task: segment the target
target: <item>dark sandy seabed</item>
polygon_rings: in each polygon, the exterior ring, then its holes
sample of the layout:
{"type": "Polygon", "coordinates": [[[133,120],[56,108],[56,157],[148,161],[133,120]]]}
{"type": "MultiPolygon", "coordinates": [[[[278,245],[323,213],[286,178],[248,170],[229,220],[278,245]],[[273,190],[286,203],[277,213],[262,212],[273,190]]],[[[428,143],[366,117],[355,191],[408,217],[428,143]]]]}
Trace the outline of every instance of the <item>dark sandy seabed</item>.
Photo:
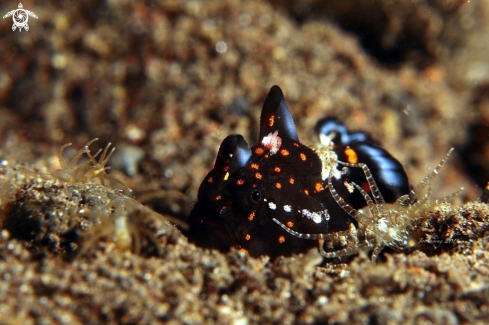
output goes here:
{"type": "MultiPolygon", "coordinates": [[[[29,31],[12,31],[12,18],[0,20],[0,221],[0,324],[174,324],[331,323],[410,324],[484,324],[489,322],[489,205],[489,190],[482,192],[489,179],[489,1],[402,0],[296,1],[162,1],[137,3],[122,1],[26,1],[21,3],[39,18],[29,18],[29,31]],[[351,259],[346,268],[336,272],[317,266],[323,260],[317,250],[271,262],[265,257],[255,259],[235,249],[225,254],[196,247],[166,221],[122,194],[123,187],[109,180],[103,187],[90,171],[61,173],[57,153],[62,144],[73,143],[63,154],[68,160],[92,138],[101,138],[90,146],[92,153],[111,142],[117,147],[109,172],[134,190],[126,193],[163,215],[182,219],[191,211],[200,182],[212,166],[220,143],[227,134],[240,133],[251,143],[257,140],[260,108],[270,86],[281,85],[304,144],[318,143],[312,128],[319,118],[334,115],[353,130],[366,130],[404,164],[413,185],[426,174],[426,166],[434,167],[451,146],[457,149],[433,184],[433,201],[464,187],[465,191],[449,203],[435,205],[418,223],[422,241],[409,253],[385,250],[375,265],[365,252],[351,259]],[[140,240],[139,250],[126,247],[118,229],[135,230],[140,240]],[[115,226],[122,215],[130,224],[129,228],[115,226]]],[[[16,1],[3,1],[0,7],[2,15],[18,7],[16,1]]]]}

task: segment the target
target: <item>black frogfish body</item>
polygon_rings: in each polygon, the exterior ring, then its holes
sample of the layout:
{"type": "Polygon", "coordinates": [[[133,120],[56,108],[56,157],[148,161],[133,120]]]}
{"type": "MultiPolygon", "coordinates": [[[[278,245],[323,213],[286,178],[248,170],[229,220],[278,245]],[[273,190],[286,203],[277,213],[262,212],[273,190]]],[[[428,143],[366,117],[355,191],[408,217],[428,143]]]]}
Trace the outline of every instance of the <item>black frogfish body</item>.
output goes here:
{"type": "MultiPolygon", "coordinates": [[[[302,144],[299,140],[295,125],[281,90],[278,86],[273,86],[265,100],[261,114],[259,141],[250,147],[242,136],[237,134],[230,135],[224,139],[219,149],[214,167],[204,179],[199,189],[197,202],[187,220],[190,229],[185,232],[190,241],[202,247],[214,248],[225,251],[234,246],[246,251],[252,256],[269,255],[272,259],[281,255],[287,256],[303,252],[318,246],[318,241],[300,238],[284,230],[274,219],[296,232],[309,234],[332,233],[349,229],[352,224],[356,226],[356,221],[338,205],[328,189],[324,173],[324,163],[316,151],[302,144]]],[[[341,154],[347,146],[343,142],[333,150],[341,154]]],[[[343,190],[337,191],[346,198],[350,195],[344,186],[337,186],[343,190]]],[[[359,184],[365,181],[362,175],[357,175],[355,179],[359,184]]],[[[342,184],[344,175],[340,175],[335,184],[342,184]]],[[[403,185],[407,185],[407,177],[403,185]]]]}

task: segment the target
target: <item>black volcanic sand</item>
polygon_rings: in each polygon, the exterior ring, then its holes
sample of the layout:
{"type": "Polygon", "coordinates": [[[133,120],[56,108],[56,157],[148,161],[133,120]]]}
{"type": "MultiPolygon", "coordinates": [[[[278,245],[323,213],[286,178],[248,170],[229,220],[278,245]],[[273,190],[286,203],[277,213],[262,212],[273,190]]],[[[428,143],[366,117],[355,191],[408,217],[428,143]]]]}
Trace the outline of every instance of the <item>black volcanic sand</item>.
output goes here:
{"type": "MultiPolygon", "coordinates": [[[[109,324],[186,323],[190,324],[311,323],[380,323],[483,324],[489,322],[489,222],[489,188],[480,196],[489,179],[489,6],[481,1],[354,1],[273,1],[167,1],[149,5],[130,1],[23,2],[24,7],[39,16],[29,20],[30,31],[12,32],[12,18],[0,20],[0,277],[0,324],[109,324]],[[334,115],[353,130],[366,130],[404,164],[414,185],[426,175],[426,166],[434,167],[452,146],[457,149],[433,183],[433,201],[464,187],[465,191],[449,203],[435,204],[418,223],[419,243],[410,252],[385,251],[374,265],[365,252],[353,258],[344,269],[330,270],[317,266],[323,260],[316,249],[304,255],[270,261],[265,257],[256,259],[236,250],[226,254],[194,247],[162,216],[153,214],[127,196],[134,197],[166,217],[184,218],[192,208],[200,182],[212,166],[220,143],[227,134],[240,133],[251,143],[257,140],[260,109],[269,88],[276,83],[283,89],[303,143],[314,145],[317,141],[313,128],[318,119],[334,115]],[[62,144],[73,143],[62,155],[68,160],[92,138],[101,138],[90,146],[92,154],[111,141],[117,148],[109,172],[133,189],[132,194],[116,183],[68,179],[56,171],[61,168],[57,155],[62,144]],[[114,222],[124,215],[140,242],[138,251],[125,250],[114,222]]],[[[17,7],[16,3],[1,2],[2,15],[17,7]]]]}

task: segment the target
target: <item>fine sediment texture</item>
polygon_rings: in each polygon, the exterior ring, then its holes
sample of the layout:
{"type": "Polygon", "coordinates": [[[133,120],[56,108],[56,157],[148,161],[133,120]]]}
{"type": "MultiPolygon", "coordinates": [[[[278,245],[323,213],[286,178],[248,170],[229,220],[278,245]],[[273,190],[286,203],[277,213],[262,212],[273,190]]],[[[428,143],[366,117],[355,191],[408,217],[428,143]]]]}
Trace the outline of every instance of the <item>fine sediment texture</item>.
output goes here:
{"type": "MultiPolygon", "coordinates": [[[[0,20],[0,94],[0,324],[177,323],[201,324],[304,323],[485,323],[489,318],[489,212],[487,188],[480,196],[489,179],[488,129],[489,119],[489,1],[349,1],[347,6],[339,2],[309,1],[217,1],[203,1],[162,1],[147,5],[125,1],[52,3],[47,1],[23,2],[24,8],[35,13],[39,19],[29,17],[29,31],[12,32],[12,17],[0,20]],[[270,261],[265,257],[254,259],[234,249],[227,255],[193,246],[164,218],[188,216],[200,183],[213,164],[221,140],[230,133],[241,133],[250,143],[256,142],[260,109],[269,88],[276,83],[283,89],[302,142],[311,145],[318,143],[313,130],[318,119],[334,115],[352,130],[366,130],[404,164],[413,185],[426,175],[426,166],[434,167],[452,146],[456,150],[433,183],[432,199],[441,198],[463,186],[467,189],[450,203],[435,204],[415,228],[416,246],[408,252],[384,251],[375,265],[364,252],[335,273],[317,266],[323,260],[316,249],[304,255],[270,261]],[[62,144],[73,142],[63,155],[70,158],[95,136],[101,139],[90,146],[92,154],[111,141],[117,148],[110,162],[110,174],[134,189],[131,194],[112,181],[103,186],[97,180],[77,183],[45,175],[61,168],[56,154],[62,144]],[[140,240],[139,249],[123,240],[128,232],[140,240]],[[116,232],[125,227],[113,221],[122,215],[128,223],[126,234],[116,232]],[[156,216],[131,197],[145,198],[144,203],[162,215],[156,216]]],[[[2,15],[18,6],[14,2],[1,2],[2,15]]]]}

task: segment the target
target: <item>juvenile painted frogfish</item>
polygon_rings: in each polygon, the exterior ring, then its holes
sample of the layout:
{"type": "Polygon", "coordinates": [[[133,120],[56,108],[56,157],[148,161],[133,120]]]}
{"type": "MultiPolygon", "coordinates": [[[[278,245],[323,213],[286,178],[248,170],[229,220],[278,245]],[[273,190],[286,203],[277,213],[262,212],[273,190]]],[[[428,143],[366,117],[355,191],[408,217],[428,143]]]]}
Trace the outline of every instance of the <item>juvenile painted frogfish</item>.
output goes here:
{"type": "Polygon", "coordinates": [[[316,128],[322,143],[316,148],[310,148],[300,142],[292,116],[287,106],[281,89],[277,86],[272,86],[261,111],[259,139],[251,148],[240,134],[232,134],[225,138],[220,146],[214,167],[204,179],[199,189],[197,201],[187,220],[190,229],[184,231],[190,241],[202,247],[213,248],[226,251],[235,246],[247,252],[252,256],[268,255],[272,258],[305,252],[314,247],[318,247],[318,241],[332,240],[357,228],[358,223],[337,201],[340,196],[349,206],[359,208],[366,205],[364,197],[346,186],[344,182],[354,182],[369,192],[368,181],[364,173],[338,164],[338,160],[353,164],[360,163],[366,164],[387,201],[393,202],[400,196],[409,192],[409,183],[402,165],[386,151],[379,146],[364,132],[350,132],[339,121],[330,118],[319,121],[316,128]],[[328,185],[328,180],[337,190],[335,199],[328,185]]]}

